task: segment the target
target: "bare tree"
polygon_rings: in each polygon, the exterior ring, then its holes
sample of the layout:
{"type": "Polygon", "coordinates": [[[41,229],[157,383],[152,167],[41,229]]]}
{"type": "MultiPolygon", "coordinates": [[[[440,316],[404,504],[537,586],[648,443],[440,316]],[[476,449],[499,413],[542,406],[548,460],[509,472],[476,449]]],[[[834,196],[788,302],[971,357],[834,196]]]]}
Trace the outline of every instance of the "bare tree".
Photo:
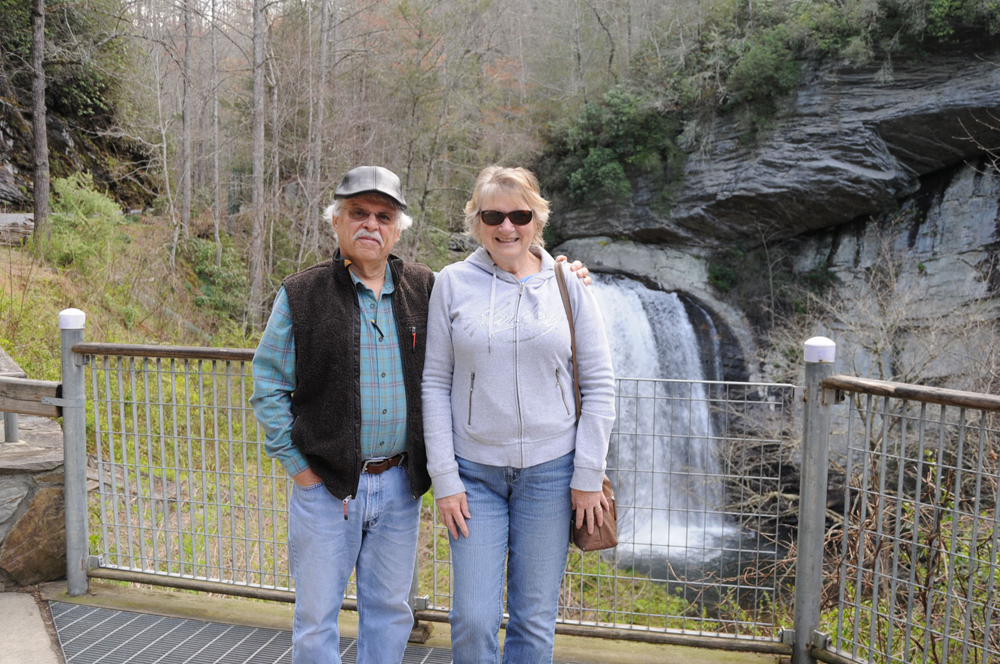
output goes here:
{"type": "Polygon", "coordinates": [[[49,224],[49,157],[47,132],[44,59],[45,51],[45,0],[34,0],[32,7],[32,64],[33,70],[32,83],[34,153],[34,205],[35,235],[36,247],[40,237],[44,242],[49,239],[51,232],[49,224]]]}
{"type": "Polygon", "coordinates": [[[214,238],[216,246],[216,253],[215,260],[216,266],[221,266],[222,258],[222,244],[220,236],[221,209],[220,158],[219,98],[219,68],[217,43],[218,25],[218,5],[216,0],[212,0],[211,5],[212,20],[211,27],[212,77],[212,207],[214,238]]]}
{"type": "Polygon", "coordinates": [[[186,237],[189,232],[192,202],[192,107],[191,99],[192,95],[191,68],[192,64],[192,0],[184,0],[183,9],[184,39],[183,72],[182,125],[181,217],[181,230],[186,237]]]}
{"type": "Polygon", "coordinates": [[[258,328],[262,326],[264,317],[263,291],[265,260],[263,243],[265,230],[264,189],[265,112],[264,101],[266,92],[264,74],[266,16],[265,15],[264,0],[253,0],[253,53],[252,66],[253,76],[252,99],[252,176],[251,209],[252,221],[249,256],[250,294],[249,310],[251,323],[258,328]]]}

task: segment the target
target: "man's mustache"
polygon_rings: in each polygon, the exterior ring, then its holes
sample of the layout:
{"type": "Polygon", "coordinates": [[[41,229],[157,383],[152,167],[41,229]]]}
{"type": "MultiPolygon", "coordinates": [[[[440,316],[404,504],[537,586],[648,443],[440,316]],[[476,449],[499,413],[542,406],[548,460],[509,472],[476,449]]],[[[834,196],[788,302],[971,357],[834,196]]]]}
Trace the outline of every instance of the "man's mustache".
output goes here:
{"type": "Polygon", "coordinates": [[[384,241],[382,237],[379,233],[369,231],[361,227],[354,235],[352,239],[355,241],[361,238],[370,238],[375,240],[379,243],[380,247],[384,246],[384,241]]]}

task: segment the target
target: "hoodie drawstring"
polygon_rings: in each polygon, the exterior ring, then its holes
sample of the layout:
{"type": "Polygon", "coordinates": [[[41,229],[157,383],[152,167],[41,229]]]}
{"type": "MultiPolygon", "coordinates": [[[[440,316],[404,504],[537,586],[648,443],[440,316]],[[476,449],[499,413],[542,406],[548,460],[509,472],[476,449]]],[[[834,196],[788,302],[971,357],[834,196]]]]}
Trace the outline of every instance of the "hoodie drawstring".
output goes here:
{"type": "Polygon", "coordinates": [[[491,345],[493,333],[493,325],[497,278],[497,267],[494,262],[492,270],[492,281],[489,316],[488,327],[488,354],[491,354],[491,345]]]}

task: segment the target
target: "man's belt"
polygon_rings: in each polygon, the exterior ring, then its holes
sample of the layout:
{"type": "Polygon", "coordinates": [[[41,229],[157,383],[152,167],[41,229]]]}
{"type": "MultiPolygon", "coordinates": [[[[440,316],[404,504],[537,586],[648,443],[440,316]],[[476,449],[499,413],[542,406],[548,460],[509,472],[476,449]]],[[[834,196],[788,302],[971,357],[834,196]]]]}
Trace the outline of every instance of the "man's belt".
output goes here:
{"type": "Polygon", "coordinates": [[[380,474],[388,470],[401,464],[405,455],[401,453],[392,457],[379,459],[369,459],[363,464],[362,472],[374,475],[380,474]]]}

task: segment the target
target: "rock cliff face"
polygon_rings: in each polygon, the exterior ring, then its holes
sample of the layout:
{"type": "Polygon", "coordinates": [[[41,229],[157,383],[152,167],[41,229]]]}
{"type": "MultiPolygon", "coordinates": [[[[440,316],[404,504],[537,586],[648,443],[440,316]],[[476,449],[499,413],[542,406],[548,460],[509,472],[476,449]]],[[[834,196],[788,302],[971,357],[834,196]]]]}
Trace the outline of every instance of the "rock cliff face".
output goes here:
{"type": "Polygon", "coordinates": [[[623,206],[567,211],[554,221],[561,237],[610,236],[689,247],[720,248],[735,242],[755,244],[766,238],[771,241],[841,224],[864,215],[877,214],[920,189],[920,177],[981,154],[980,145],[1000,146],[1000,131],[988,124],[1000,125],[1000,51],[976,54],[941,54],[911,63],[897,63],[891,82],[878,82],[875,68],[808,67],[797,91],[785,102],[772,127],[749,144],[741,138],[742,127],[734,119],[720,119],[714,130],[714,139],[703,155],[691,155],[685,168],[684,187],[668,215],[658,213],[652,205],[656,188],[647,182],[635,182],[633,199],[623,206]]]}
{"type": "MultiPolygon", "coordinates": [[[[139,145],[124,139],[94,135],[70,125],[55,115],[48,115],[48,124],[51,177],[56,178],[82,171],[90,172],[98,186],[105,188],[124,208],[148,208],[155,196],[155,183],[143,168],[151,159],[139,145]]],[[[30,211],[33,173],[31,128],[0,98],[0,210],[30,211]]]]}
{"type": "MultiPolygon", "coordinates": [[[[708,266],[732,246],[755,247],[765,241],[789,254],[797,274],[822,268],[836,278],[828,297],[859,306],[866,278],[889,251],[893,260],[895,300],[909,333],[958,316],[992,321],[1000,315],[1000,174],[984,156],[980,145],[1000,146],[1000,133],[988,124],[1000,125],[1000,53],[939,56],[919,63],[897,66],[892,83],[877,84],[874,71],[827,68],[812,72],[783,110],[769,134],[750,147],[739,142],[735,123],[723,121],[716,129],[716,141],[704,157],[689,159],[683,191],[669,216],[657,215],[650,206],[655,185],[639,182],[632,200],[622,208],[577,210],[560,215],[560,235],[574,237],[557,249],[587,262],[594,270],[627,274],[687,296],[707,310],[730,338],[730,353],[742,353],[751,379],[769,379],[768,367],[756,361],[762,354],[745,312],[762,303],[729,301],[710,283],[708,266]]],[[[964,369],[954,362],[939,360],[927,364],[922,375],[945,382],[964,369]]],[[[876,359],[853,348],[846,371],[865,373],[876,359]]],[[[740,379],[739,363],[729,358],[726,379],[740,379]]],[[[836,337],[839,330],[822,330],[836,337]]]]}

